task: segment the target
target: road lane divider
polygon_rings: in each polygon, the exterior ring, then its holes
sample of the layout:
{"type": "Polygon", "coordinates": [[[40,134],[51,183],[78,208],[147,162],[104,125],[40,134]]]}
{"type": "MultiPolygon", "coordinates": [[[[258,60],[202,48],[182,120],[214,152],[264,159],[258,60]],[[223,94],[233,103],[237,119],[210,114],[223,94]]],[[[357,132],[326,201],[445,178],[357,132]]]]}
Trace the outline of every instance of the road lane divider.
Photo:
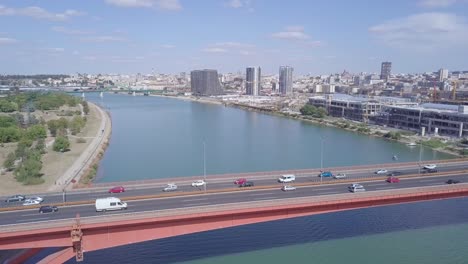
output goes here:
{"type": "MultiPolygon", "coordinates": [[[[148,195],[135,196],[121,197],[120,199],[124,201],[133,201],[154,199],[163,198],[190,197],[208,194],[230,193],[250,191],[263,190],[273,190],[275,189],[280,190],[283,185],[292,185],[296,187],[311,187],[329,185],[350,183],[377,182],[382,180],[386,180],[389,176],[375,176],[377,177],[359,178],[337,179],[321,181],[316,180],[312,182],[300,183],[293,183],[269,185],[248,187],[241,188],[241,187],[228,188],[203,191],[205,190],[181,192],[164,193],[148,195]]],[[[401,175],[397,178],[403,179],[443,177],[468,173],[467,169],[459,171],[455,171],[435,173],[401,175]]],[[[95,199],[93,200],[88,200],[60,203],[51,203],[49,204],[62,207],[82,205],[91,205],[95,203],[95,199]]],[[[21,206],[0,208],[0,212],[16,211],[36,209],[40,208],[42,205],[35,205],[31,206],[21,206]]]]}

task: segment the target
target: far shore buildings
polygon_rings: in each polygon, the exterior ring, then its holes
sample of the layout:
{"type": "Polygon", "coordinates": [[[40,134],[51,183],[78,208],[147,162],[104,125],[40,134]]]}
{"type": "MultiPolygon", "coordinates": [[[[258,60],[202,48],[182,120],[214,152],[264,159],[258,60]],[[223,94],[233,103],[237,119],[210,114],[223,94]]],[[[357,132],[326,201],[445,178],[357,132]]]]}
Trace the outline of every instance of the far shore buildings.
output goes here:
{"type": "Polygon", "coordinates": [[[280,66],[279,71],[279,93],[282,95],[291,95],[293,92],[293,68],[289,66],[280,66]]]}
{"type": "Polygon", "coordinates": [[[203,70],[197,70],[191,71],[191,91],[193,95],[204,96],[211,96],[220,95],[224,94],[223,88],[221,86],[219,81],[219,77],[217,71],[212,69],[205,69],[203,70]]]}
{"type": "Polygon", "coordinates": [[[387,81],[389,78],[391,74],[392,63],[390,62],[382,62],[381,66],[381,70],[380,79],[383,80],[387,81]]]}
{"type": "Polygon", "coordinates": [[[315,96],[309,98],[309,104],[319,107],[325,108],[330,116],[339,117],[351,120],[380,125],[418,132],[422,135],[430,134],[435,135],[441,135],[457,137],[468,137],[468,106],[460,105],[453,105],[430,103],[419,104],[403,98],[387,97],[378,96],[368,97],[353,96],[342,94],[334,94],[336,95],[315,96]]]}
{"type": "Polygon", "coordinates": [[[246,79],[245,83],[246,93],[248,95],[258,96],[260,92],[261,88],[261,68],[259,67],[249,67],[247,68],[246,69],[246,79]]]}

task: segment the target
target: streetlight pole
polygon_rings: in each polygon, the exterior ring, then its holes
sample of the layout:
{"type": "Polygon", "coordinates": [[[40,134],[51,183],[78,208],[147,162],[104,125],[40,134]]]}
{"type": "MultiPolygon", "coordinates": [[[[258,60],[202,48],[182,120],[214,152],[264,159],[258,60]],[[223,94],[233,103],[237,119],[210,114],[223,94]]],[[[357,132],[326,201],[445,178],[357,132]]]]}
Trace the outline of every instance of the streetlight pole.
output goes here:
{"type": "Polygon", "coordinates": [[[320,167],[321,165],[320,169],[321,167],[320,172],[320,182],[322,185],[323,174],[322,176],[323,170],[323,142],[324,140],[322,136],[321,139],[321,154],[320,167]]]}
{"type": "Polygon", "coordinates": [[[421,172],[421,162],[422,156],[421,158],[422,154],[422,144],[420,140],[420,144],[419,159],[419,165],[418,163],[419,167],[418,170],[418,174],[422,173],[421,172]]]}
{"type": "Polygon", "coordinates": [[[206,194],[206,184],[207,186],[206,179],[206,146],[205,142],[203,142],[203,146],[204,162],[204,182],[205,182],[204,187],[204,191],[206,194]]]}

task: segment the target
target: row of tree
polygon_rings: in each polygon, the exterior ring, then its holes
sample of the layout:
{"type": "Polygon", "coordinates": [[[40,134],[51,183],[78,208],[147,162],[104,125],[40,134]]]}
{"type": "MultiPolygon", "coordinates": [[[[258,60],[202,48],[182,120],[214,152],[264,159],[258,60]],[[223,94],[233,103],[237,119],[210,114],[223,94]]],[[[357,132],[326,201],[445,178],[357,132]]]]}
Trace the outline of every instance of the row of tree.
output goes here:
{"type": "Polygon", "coordinates": [[[324,108],[320,107],[316,107],[312,105],[308,104],[305,104],[300,110],[301,114],[306,116],[310,116],[316,118],[323,118],[327,115],[327,111],[324,108]]]}
{"type": "Polygon", "coordinates": [[[81,100],[80,98],[65,93],[49,92],[29,92],[25,93],[20,93],[15,95],[11,95],[4,98],[0,99],[0,112],[11,112],[18,111],[29,112],[33,112],[37,109],[46,111],[49,110],[53,110],[57,109],[62,106],[67,105],[72,107],[77,105],[81,100]]]}

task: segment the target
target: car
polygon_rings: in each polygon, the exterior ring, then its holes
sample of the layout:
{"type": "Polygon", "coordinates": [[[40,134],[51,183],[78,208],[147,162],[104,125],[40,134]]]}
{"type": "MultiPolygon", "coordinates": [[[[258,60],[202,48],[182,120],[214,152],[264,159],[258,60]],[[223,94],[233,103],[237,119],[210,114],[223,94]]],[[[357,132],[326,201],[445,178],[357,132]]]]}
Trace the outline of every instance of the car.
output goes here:
{"type": "Polygon", "coordinates": [[[393,171],[389,173],[388,172],[387,176],[398,176],[404,174],[401,172],[397,171],[393,171]]]}
{"type": "Polygon", "coordinates": [[[40,202],[41,203],[45,200],[41,197],[37,196],[32,196],[34,197],[28,197],[27,200],[35,200],[40,202]]]}
{"type": "Polygon", "coordinates": [[[400,179],[396,177],[392,176],[388,177],[386,180],[386,182],[391,183],[399,183],[400,181],[400,179]]]}
{"type": "Polygon", "coordinates": [[[121,186],[116,186],[118,187],[114,187],[110,189],[109,189],[108,193],[120,193],[125,192],[125,188],[121,186]]]}
{"type": "Polygon", "coordinates": [[[445,182],[448,184],[457,184],[461,182],[459,180],[449,179],[449,180],[445,182]]]}
{"type": "Polygon", "coordinates": [[[354,193],[358,192],[362,192],[366,191],[364,187],[363,186],[359,184],[354,184],[356,185],[352,184],[354,185],[348,187],[348,189],[349,191],[354,193]]]}
{"type": "Polygon", "coordinates": [[[426,169],[421,172],[423,173],[435,173],[439,171],[436,169],[426,169]]]}
{"type": "Polygon", "coordinates": [[[251,181],[247,181],[239,185],[239,187],[253,187],[254,185],[255,184],[251,181]]]}
{"type": "Polygon", "coordinates": [[[424,165],[423,168],[424,169],[434,169],[438,166],[435,164],[426,164],[428,165],[424,165]]]}
{"type": "Polygon", "coordinates": [[[337,173],[339,174],[335,174],[333,177],[333,178],[338,179],[343,179],[347,177],[345,173],[337,173]]]}
{"type": "Polygon", "coordinates": [[[279,179],[278,177],[278,182],[283,183],[294,182],[295,180],[295,175],[291,174],[285,174],[287,175],[282,175],[279,179]]]}
{"type": "Polygon", "coordinates": [[[25,200],[27,198],[23,195],[14,195],[9,197],[4,201],[8,203],[11,202],[20,202],[25,200]]]}
{"type": "Polygon", "coordinates": [[[192,182],[191,186],[194,187],[200,187],[205,185],[207,183],[203,180],[199,180],[192,182]]]}
{"type": "Polygon", "coordinates": [[[378,169],[378,170],[373,173],[380,175],[381,174],[387,174],[388,172],[388,170],[384,169],[378,169]]]}
{"type": "Polygon", "coordinates": [[[244,178],[240,178],[236,180],[235,179],[234,184],[239,185],[244,183],[248,180],[244,178]]]}
{"type": "Polygon", "coordinates": [[[333,176],[332,172],[328,171],[323,172],[319,173],[318,177],[331,177],[333,176]]]}
{"type": "Polygon", "coordinates": [[[23,205],[24,206],[36,205],[40,204],[40,202],[36,200],[25,199],[27,200],[24,200],[23,205]]]}
{"type": "Polygon", "coordinates": [[[57,206],[51,206],[47,205],[45,206],[41,206],[39,209],[39,213],[46,213],[57,212],[58,210],[57,206]]]}
{"type": "Polygon", "coordinates": [[[280,189],[283,191],[291,191],[296,190],[296,187],[289,185],[285,185],[280,189]]]}
{"type": "Polygon", "coordinates": [[[348,189],[359,188],[364,187],[360,184],[354,183],[352,185],[348,186],[348,189]]]}
{"type": "Polygon", "coordinates": [[[177,185],[173,183],[169,183],[163,190],[165,192],[175,191],[179,188],[178,187],[177,185]]]}

